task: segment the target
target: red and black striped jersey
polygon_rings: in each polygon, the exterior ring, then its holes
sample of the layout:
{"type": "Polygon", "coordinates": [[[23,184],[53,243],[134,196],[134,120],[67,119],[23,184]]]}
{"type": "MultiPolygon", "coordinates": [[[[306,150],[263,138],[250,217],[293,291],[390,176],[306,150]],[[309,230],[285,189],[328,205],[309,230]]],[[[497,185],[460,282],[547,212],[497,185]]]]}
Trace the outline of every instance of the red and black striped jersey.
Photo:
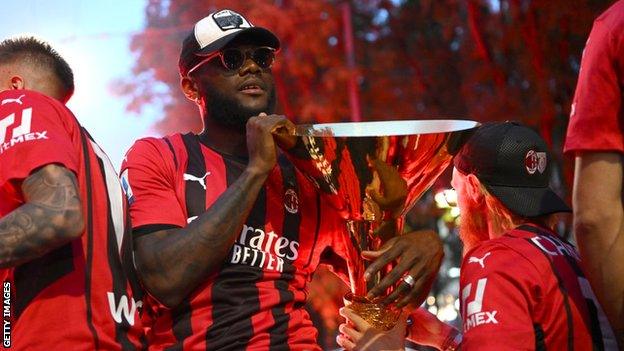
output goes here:
{"type": "Polygon", "coordinates": [[[533,225],[523,225],[496,239],[482,242],[479,246],[467,252],[464,258],[460,280],[461,292],[461,310],[464,333],[461,350],[617,350],[614,336],[606,318],[599,305],[581,268],[578,254],[574,247],[550,231],[533,225]]]}
{"type": "Polygon", "coordinates": [[[73,172],[77,177],[85,222],[85,230],[81,237],[36,259],[4,271],[4,299],[5,332],[7,301],[10,301],[10,347],[20,350],[85,350],[104,349],[108,350],[135,349],[141,347],[140,339],[143,332],[138,311],[141,296],[132,262],[132,243],[125,199],[115,171],[106,155],[79,124],[71,112],[60,102],[35,92],[23,90],[11,90],[0,93],[0,216],[4,216],[26,203],[20,185],[34,170],[48,164],[60,164],[73,172]]]}
{"type": "MultiPolygon", "coordinates": [[[[188,350],[318,350],[317,332],[304,308],[307,293],[306,285],[321,260],[321,254],[331,251],[337,254],[341,253],[338,236],[345,226],[334,212],[326,208],[312,184],[283,157],[279,157],[278,163],[269,176],[225,261],[220,270],[209,277],[188,296],[181,305],[169,310],[150,297],[146,297],[146,306],[154,320],[147,338],[151,349],[174,348],[188,350]]],[[[200,143],[198,135],[190,134],[177,134],[162,139],[148,138],[137,141],[130,150],[122,167],[122,182],[129,198],[134,235],[148,235],[160,226],[184,227],[207,209],[243,172],[247,161],[219,153],[200,143]]]]}

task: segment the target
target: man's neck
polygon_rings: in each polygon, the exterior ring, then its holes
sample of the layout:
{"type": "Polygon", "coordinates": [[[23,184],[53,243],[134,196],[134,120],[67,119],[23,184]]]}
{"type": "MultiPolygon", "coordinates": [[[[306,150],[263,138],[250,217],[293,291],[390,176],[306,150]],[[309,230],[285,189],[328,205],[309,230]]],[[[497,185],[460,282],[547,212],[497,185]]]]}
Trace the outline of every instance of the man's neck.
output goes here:
{"type": "Polygon", "coordinates": [[[521,225],[526,223],[526,221],[515,217],[511,215],[509,217],[505,216],[501,216],[490,212],[487,219],[488,229],[488,234],[490,239],[494,239],[498,238],[502,236],[509,231],[514,229],[521,225]]]}
{"type": "Polygon", "coordinates": [[[205,125],[204,130],[199,135],[200,141],[205,145],[220,153],[233,156],[239,158],[248,158],[248,152],[246,142],[246,134],[237,130],[213,124],[205,125]]]}

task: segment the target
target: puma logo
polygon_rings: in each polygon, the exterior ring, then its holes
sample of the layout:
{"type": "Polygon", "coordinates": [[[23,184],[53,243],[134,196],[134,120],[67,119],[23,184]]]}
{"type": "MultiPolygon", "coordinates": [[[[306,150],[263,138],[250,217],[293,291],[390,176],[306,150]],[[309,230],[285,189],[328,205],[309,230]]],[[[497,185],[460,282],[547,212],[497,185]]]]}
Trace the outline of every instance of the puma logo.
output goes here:
{"type": "Polygon", "coordinates": [[[205,191],[206,189],[205,179],[209,174],[210,176],[211,172],[206,172],[206,174],[202,177],[197,177],[191,174],[184,173],[183,175],[183,179],[186,181],[195,181],[199,183],[203,188],[205,191]]]}
{"type": "Polygon", "coordinates": [[[13,99],[6,99],[2,100],[2,101],[0,105],[4,105],[10,103],[17,103],[20,105],[22,105],[23,104],[21,100],[21,99],[26,96],[23,94],[18,97],[19,98],[13,99]]]}
{"type": "Polygon", "coordinates": [[[485,258],[489,256],[492,253],[488,252],[482,258],[478,258],[473,256],[469,257],[469,263],[479,263],[482,268],[484,268],[484,262],[485,258]]]}

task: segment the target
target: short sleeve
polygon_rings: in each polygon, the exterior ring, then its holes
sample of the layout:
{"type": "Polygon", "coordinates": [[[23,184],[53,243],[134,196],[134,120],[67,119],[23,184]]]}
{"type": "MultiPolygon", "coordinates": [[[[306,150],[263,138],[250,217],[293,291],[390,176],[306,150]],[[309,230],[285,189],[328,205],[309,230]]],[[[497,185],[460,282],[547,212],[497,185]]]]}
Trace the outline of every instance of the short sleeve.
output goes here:
{"type": "Polygon", "coordinates": [[[17,181],[25,179],[36,169],[49,164],[60,164],[76,173],[80,162],[78,149],[76,150],[72,140],[72,133],[79,133],[79,130],[70,111],[59,102],[37,93],[23,90],[11,90],[0,93],[0,186],[9,181],[17,181]]]}
{"type": "Polygon", "coordinates": [[[619,15],[607,13],[596,20],[588,39],[583,54],[579,76],[571,110],[564,151],[571,152],[588,150],[624,152],[624,131],[622,127],[622,95],[621,84],[623,77],[621,71],[624,67],[624,23],[619,15]]]}
{"type": "Polygon", "coordinates": [[[472,350],[529,350],[535,348],[535,336],[531,314],[532,308],[535,304],[536,294],[539,290],[540,277],[537,270],[526,258],[505,246],[497,244],[490,244],[479,248],[467,254],[464,260],[460,282],[460,296],[464,335],[461,349],[472,350]]]}
{"type": "Polygon", "coordinates": [[[162,139],[147,138],[136,141],[126,154],[121,169],[121,179],[122,187],[128,199],[133,229],[148,225],[164,225],[180,227],[185,227],[187,223],[185,212],[176,195],[176,171],[171,150],[166,147],[162,139]]]}

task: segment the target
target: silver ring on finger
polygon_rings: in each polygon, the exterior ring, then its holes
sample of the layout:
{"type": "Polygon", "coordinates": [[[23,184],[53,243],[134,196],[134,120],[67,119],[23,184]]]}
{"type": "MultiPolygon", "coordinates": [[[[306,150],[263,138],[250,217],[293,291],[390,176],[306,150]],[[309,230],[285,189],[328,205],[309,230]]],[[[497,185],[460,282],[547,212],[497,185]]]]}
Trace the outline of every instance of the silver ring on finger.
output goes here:
{"type": "Polygon", "coordinates": [[[404,283],[405,283],[411,288],[413,288],[415,281],[414,277],[408,274],[407,274],[405,275],[404,275],[403,279],[402,279],[404,283]]]}

